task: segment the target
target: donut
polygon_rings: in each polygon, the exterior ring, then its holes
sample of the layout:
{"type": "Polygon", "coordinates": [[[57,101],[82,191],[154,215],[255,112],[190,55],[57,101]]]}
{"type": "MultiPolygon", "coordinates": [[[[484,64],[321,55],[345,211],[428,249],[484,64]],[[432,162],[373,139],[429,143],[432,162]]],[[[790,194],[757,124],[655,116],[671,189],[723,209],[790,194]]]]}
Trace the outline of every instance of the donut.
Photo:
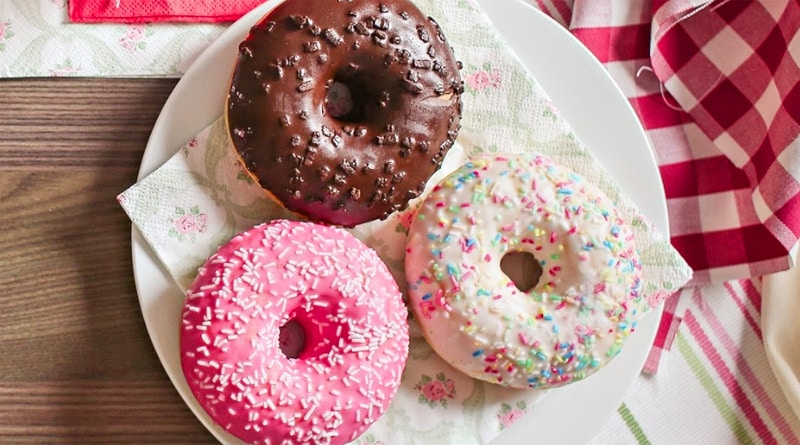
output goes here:
{"type": "Polygon", "coordinates": [[[243,166],[266,192],[286,208],[313,221],[348,227],[384,217],[408,206],[408,201],[420,195],[454,142],[460,128],[462,83],[458,63],[438,24],[407,0],[381,2],[374,0],[325,1],[321,0],[286,0],[260,20],[241,43],[226,102],[226,121],[232,144],[243,166]]]}
{"type": "Polygon", "coordinates": [[[437,184],[423,202],[409,230],[405,264],[411,308],[432,348],[450,365],[477,379],[513,388],[552,388],[586,378],[610,361],[636,326],[637,305],[641,302],[641,268],[632,232],[606,194],[578,175],[540,155],[481,157],[469,162],[437,184]],[[531,257],[530,275],[538,267],[541,277],[529,288],[521,287],[504,272],[502,261],[514,255],[531,257]]]}
{"type": "Polygon", "coordinates": [[[241,232],[205,261],[186,296],[179,339],[182,370],[194,398],[216,424],[245,442],[253,444],[343,444],[353,440],[383,414],[396,393],[409,351],[408,312],[394,278],[374,251],[342,229],[305,222],[278,220],[241,232]]]}

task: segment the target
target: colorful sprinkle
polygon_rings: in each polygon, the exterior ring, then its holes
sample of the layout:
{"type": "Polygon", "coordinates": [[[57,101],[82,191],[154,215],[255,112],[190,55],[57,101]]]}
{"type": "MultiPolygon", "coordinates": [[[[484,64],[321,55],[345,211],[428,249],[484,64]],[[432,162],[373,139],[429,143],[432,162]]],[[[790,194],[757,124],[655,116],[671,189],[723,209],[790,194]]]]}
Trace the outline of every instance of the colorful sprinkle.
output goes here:
{"type": "MultiPolygon", "coordinates": [[[[539,155],[478,157],[438,184],[420,208],[420,215],[410,229],[406,272],[411,283],[420,283],[409,290],[411,300],[429,301],[432,293],[443,291],[442,305],[450,309],[432,312],[438,335],[428,336],[441,356],[460,366],[471,376],[506,386],[546,388],[584,379],[620,351],[625,339],[635,328],[633,317],[642,299],[641,264],[629,242],[633,237],[630,227],[622,221],[608,198],[578,175],[539,155]],[[521,291],[495,264],[512,250],[532,253],[541,269],[540,281],[531,290],[521,291]],[[435,338],[454,338],[445,332],[450,328],[476,347],[459,350],[451,340],[438,345],[435,338]],[[575,283],[576,270],[600,264],[595,280],[583,284],[575,283]],[[489,336],[485,327],[489,319],[500,330],[497,337],[489,336]],[[419,276],[434,277],[435,281],[421,282],[419,276]]],[[[424,330],[429,320],[420,320],[424,330]]]]}

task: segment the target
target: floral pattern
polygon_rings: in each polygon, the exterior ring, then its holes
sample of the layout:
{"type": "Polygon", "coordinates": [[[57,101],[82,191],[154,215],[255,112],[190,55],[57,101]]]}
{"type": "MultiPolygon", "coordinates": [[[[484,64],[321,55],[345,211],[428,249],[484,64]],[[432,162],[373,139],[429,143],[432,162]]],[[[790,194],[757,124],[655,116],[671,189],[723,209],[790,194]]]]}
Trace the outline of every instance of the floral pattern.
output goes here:
{"type": "Polygon", "coordinates": [[[325,99],[325,105],[326,109],[331,116],[340,117],[347,115],[352,109],[354,105],[350,89],[344,84],[340,82],[334,82],[329,89],[325,99]]]}
{"type": "Polygon", "coordinates": [[[243,168],[237,163],[238,170],[237,172],[236,179],[239,181],[244,181],[250,184],[254,184],[255,182],[252,176],[243,170],[243,168]]]}
{"type": "Polygon", "coordinates": [[[504,429],[512,425],[515,421],[524,416],[528,408],[526,403],[524,400],[516,403],[516,405],[512,406],[506,403],[501,404],[501,409],[497,414],[497,418],[499,422],[500,430],[504,429]]]}
{"type": "Polygon", "coordinates": [[[134,52],[138,50],[142,50],[146,49],[145,37],[153,34],[153,32],[144,25],[136,24],[127,27],[123,36],[119,40],[119,44],[125,49],[130,52],[134,52]]]}
{"type": "Polygon", "coordinates": [[[6,20],[7,21],[0,21],[0,51],[4,51],[6,47],[5,42],[9,39],[14,36],[14,34],[11,29],[11,22],[6,20]]]}
{"type": "Polygon", "coordinates": [[[440,405],[446,408],[448,400],[456,398],[455,382],[451,379],[447,378],[442,371],[433,378],[423,374],[419,382],[413,388],[421,392],[418,399],[420,404],[426,404],[432,408],[440,405]]]}
{"type": "Polygon", "coordinates": [[[70,58],[65,58],[62,62],[58,63],[55,67],[49,70],[49,76],[60,77],[74,75],[81,71],[81,66],[74,64],[70,58]]]}
{"type": "Polygon", "coordinates": [[[483,69],[473,69],[473,71],[465,76],[465,82],[468,88],[475,91],[481,91],[490,88],[498,89],[501,85],[501,73],[499,69],[494,68],[487,62],[483,67],[483,69]]]}
{"type": "MultiPolygon", "coordinates": [[[[73,23],[68,16],[68,0],[0,0],[0,77],[57,76],[160,76],[179,77],[209,44],[217,38],[229,27],[231,23],[222,23],[121,25],[117,23],[73,23]],[[53,69],[54,64],[63,60],[66,54],[70,55],[73,65],[82,69],[74,70],[53,69]]],[[[113,8],[114,0],[109,0],[113,8]]],[[[140,0],[146,6],[146,0],[140,0]]]]}
{"type": "Polygon", "coordinates": [[[195,147],[199,146],[200,143],[197,136],[191,138],[188,142],[181,147],[181,149],[184,154],[184,155],[188,156],[190,150],[195,148],[195,147]]]}
{"type": "Polygon", "coordinates": [[[169,226],[168,233],[170,237],[176,237],[181,243],[188,238],[194,243],[197,233],[204,233],[207,228],[207,214],[200,213],[199,206],[193,206],[187,211],[181,207],[175,207],[174,217],[169,218],[169,226]]]}

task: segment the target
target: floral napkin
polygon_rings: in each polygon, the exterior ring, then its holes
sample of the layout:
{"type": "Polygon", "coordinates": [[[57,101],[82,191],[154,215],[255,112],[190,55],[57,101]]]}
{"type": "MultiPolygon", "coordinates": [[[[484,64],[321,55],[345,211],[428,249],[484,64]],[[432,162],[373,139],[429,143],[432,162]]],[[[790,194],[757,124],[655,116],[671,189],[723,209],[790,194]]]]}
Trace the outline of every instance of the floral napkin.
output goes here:
{"type": "MultiPolygon", "coordinates": [[[[154,24],[150,23],[123,24],[119,23],[74,23],[69,20],[67,0],[0,0],[0,77],[78,76],[177,77],[185,72],[198,55],[226,29],[226,25],[207,23],[154,24]]],[[[101,0],[113,6],[116,0],[101,0]]],[[[121,7],[127,1],[120,0],[121,7]]]]}
{"type": "MultiPolygon", "coordinates": [[[[416,0],[419,7],[439,20],[464,67],[465,84],[463,126],[456,145],[447,156],[442,169],[428,184],[432,184],[472,156],[502,152],[538,151],[573,169],[603,189],[617,203],[635,231],[643,265],[644,287],[649,303],[656,305],[690,279],[691,270],[661,234],[644,218],[574,134],[545,93],[511,51],[476,4],[466,0],[416,0]]],[[[243,173],[229,143],[223,119],[219,118],[188,142],[162,166],[119,196],[119,201],[155,253],[183,289],[191,282],[199,265],[220,245],[236,233],[264,220],[290,216],[266,199],[262,191],[243,173]]],[[[476,381],[455,371],[434,354],[412,322],[412,341],[410,355],[400,391],[387,414],[355,442],[360,445],[382,443],[437,444],[486,444],[547,394],[540,391],[510,390],[476,381]]],[[[351,231],[380,255],[404,289],[403,260],[406,232],[414,210],[394,214],[386,220],[359,225],[351,231]]]]}

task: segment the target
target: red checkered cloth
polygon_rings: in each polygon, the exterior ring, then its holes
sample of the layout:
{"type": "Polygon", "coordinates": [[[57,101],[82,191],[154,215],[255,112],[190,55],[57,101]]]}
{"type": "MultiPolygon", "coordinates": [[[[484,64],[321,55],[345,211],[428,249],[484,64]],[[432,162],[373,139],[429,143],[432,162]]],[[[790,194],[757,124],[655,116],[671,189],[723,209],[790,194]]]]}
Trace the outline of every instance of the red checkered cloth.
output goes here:
{"type": "Polygon", "coordinates": [[[69,16],[71,21],[88,23],[93,22],[139,23],[156,22],[209,22],[213,23],[234,21],[264,1],[265,0],[228,0],[224,1],[216,0],[69,0],[69,16]]]}
{"type": "MultiPolygon", "coordinates": [[[[786,269],[791,266],[790,250],[797,245],[800,229],[800,5],[796,0],[741,1],[651,0],[624,2],[609,0],[527,0],[564,25],[597,56],[627,96],[643,124],[656,153],[667,198],[672,243],[696,271],[691,285],[754,277],[786,269]]],[[[654,347],[644,370],[655,372],[661,351],[668,349],[682,313],[679,301],[668,301],[654,347]]]]}

